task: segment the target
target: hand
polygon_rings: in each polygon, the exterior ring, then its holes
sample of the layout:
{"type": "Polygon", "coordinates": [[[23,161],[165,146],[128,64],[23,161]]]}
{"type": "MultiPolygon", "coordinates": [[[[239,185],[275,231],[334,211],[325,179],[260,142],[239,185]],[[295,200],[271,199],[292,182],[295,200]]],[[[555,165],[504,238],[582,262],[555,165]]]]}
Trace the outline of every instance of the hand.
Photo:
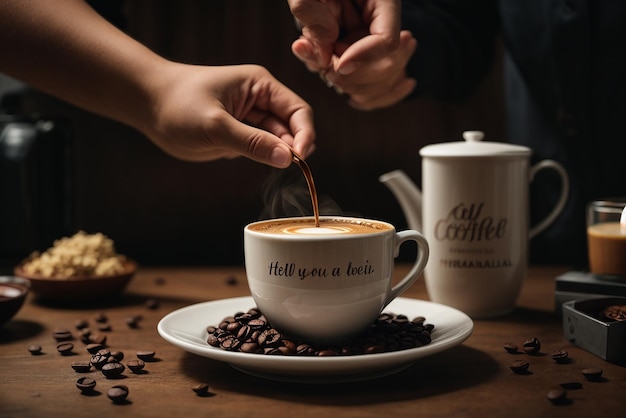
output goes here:
{"type": "Polygon", "coordinates": [[[399,42],[401,5],[399,0],[288,0],[290,10],[302,28],[302,37],[292,44],[292,51],[312,71],[319,72],[334,66],[335,71],[343,75],[351,74],[360,66],[385,56],[397,48],[399,42]],[[344,32],[347,37],[352,39],[350,47],[338,54],[336,49],[340,31],[344,32]],[[339,57],[335,63],[330,62],[334,54],[339,57]]]}
{"type": "Polygon", "coordinates": [[[340,93],[344,93],[349,96],[349,104],[353,107],[362,110],[371,110],[392,105],[402,100],[414,90],[416,83],[414,79],[407,78],[405,68],[418,43],[408,31],[399,32],[400,6],[397,1],[384,1],[366,0],[359,3],[361,7],[352,2],[323,2],[307,0],[289,0],[292,11],[303,27],[303,36],[292,44],[293,53],[302,60],[310,71],[318,72],[328,86],[333,86],[340,93]],[[332,34],[339,34],[340,28],[344,35],[341,39],[337,38],[333,45],[329,62],[323,61],[328,48],[332,34]]]}
{"type": "Polygon", "coordinates": [[[159,76],[156,85],[161,86],[151,93],[154,111],[149,119],[138,127],[158,146],[173,156],[189,161],[204,161],[222,158],[231,158],[243,155],[257,161],[281,168],[289,166],[292,160],[291,147],[302,156],[308,156],[314,149],[313,115],[310,106],[289,89],[279,82],[264,68],[254,65],[207,67],[171,63],[169,68],[159,76]],[[253,127],[241,121],[258,127],[253,127]]]}
{"type": "Polygon", "coordinates": [[[399,102],[409,95],[415,88],[417,80],[407,77],[405,69],[408,62],[417,47],[417,42],[409,31],[401,31],[400,36],[400,43],[397,49],[378,59],[365,63],[352,73],[348,75],[343,75],[335,69],[338,65],[334,65],[322,75],[329,86],[333,86],[338,92],[349,96],[349,104],[353,107],[360,110],[372,110],[390,106],[399,102]]]}

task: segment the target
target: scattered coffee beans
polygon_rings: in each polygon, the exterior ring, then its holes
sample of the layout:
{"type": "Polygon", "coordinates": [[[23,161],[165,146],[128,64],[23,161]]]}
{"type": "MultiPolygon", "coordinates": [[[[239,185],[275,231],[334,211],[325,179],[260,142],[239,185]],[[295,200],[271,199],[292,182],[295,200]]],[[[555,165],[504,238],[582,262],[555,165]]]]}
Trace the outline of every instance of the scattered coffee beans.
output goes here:
{"type": "Polygon", "coordinates": [[[90,371],[91,369],[91,363],[88,361],[76,361],[71,363],[71,367],[77,372],[82,373],[86,373],[90,371]]]}
{"type": "Polygon", "coordinates": [[[118,377],[125,371],[125,366],[119,362],[115,361],[116,362],[105,363],[101,368],[103,375],[108,378],[113,378],[118,377]]]}
{"type": "Polygon", "coordinates": [[[105,348],[100,350],[91,357],[90,362],[96,369],[101,370],[104,365],[108,363],[108,359],[110,356],[110,352],[109,350],[105,348]]]}
{"type": "Polygon", "coordinates": [[[108,318],[106,314],[102,312],[100,312],[95,316],[94,320],[99,323],[104,323],[108,321],[108,318]]]}
{"type": "Polygon", "coordinates": [[[556,350],[551,353],[551,357],[555,362],[563,364],[563,363],[567,363],[569,360],[568,356],[568,352],[566,350],[560,349],[561,350],[556,350]]]}
{"type": "Polygon", "coordinates": [[[80,330],[84,329],[88,327],[88,321],[84,319],[79,319],[75,321],[75,328],[79,330],[80,330]]]}
{"type": "Polygon", "coordinates": [[[206,396],[209,392],[209,385],[205,383],[200,383],[192,387],[192,390],[199,396],[206,396]]]}
{"type": "Polygon", "coordinates": [[[38,355],[42,353],[42,347],[38,345],[31,345],[28,347],[28,351],[33,355],[38,355]]]}
{"type": "Polygon", "coordinates": [[[124,357],[124,353],[121,351],[112,351],[111,353],[110,351],[111,358],[113,358],[118,361],[122,361],[124,357]]]}
{"type": "Polygon", "coordinates": [[[529,368],[529,363],[525,360],[520,360],[522,359],[512,362],[509,367],[512,371],[518,374],[525,374],[527,373],[529,368]]]}
{"type": "Polygon", "coordinates": [[[551,402],[556,403],[561,403],[565,401],[566,400],[567,392],[563,387],[559,387],[551,390],[547,393],[547,397],[551,402]]]}
{"type": "Polygon", "coordinates": [[[82,377],[77,380],[76,385],[76,386],[81,392],[86,393],[92,392],[96,385],[96,381],[92,378],[88,377],[82,377]]]}
{"type": "Polygon", "coordinates": [[[529,354],[535,354],[539,353],[541,348],[541,344],[539,340],[535,337],[536,338],[529,339],[524,342],[523,347],[524,351],[529,354]]]}
{"type": "Polygon", "coordinates": [[[145,307],[148,309],[153,310],[158,309],[159,305],[159,302],[155,299],[148,299],[145,303],[145,307]]]}
{"type": "Polygon", "coordinates": [[[92,343],[90,343],[85,347],[87,351],[91,354],[95,354],[96,353],[102,349],[105,348],[102,344],[92,343]]]}
{"type": "Polygon", "coordinates": [[[133,372],[138,372],[145,368],[145,363],[143,360],[139,359],[132,359],[127,362],[127,367],[133,372]]]}
{"type": "Polygon", "coordinates": [[[150,361],[154,360],[155,355],[155,351],[143,350],[142,351],[138,351],[136,352],[136,356],[141,360],[146,361],[150,361]]]}
{"type": "Polygon", "coordinates": [[[511,353],[515,353],[518,352],[518,347],[516,344],[512,343],[506,343],[504,344],[504,348],[507,352],[511,353]]]}
{"type": "Polygon", "coordinates": [[[246,312],[239,312],[222,320],[218,326],[207,326],[207,340],[209,345],[229,351],[237,351],[247,353],[275,355],[328,356],[371,354],[409,349],[426,345],[431,342],[431,333],[434,328],[433,324],[425,324],[422,316],[411,321],[406,316],[387,313],[382,314],[361,334],[343,341],[335,345],[326,345],[320,346],[308,342],[287,338],[271,325],[257,308],[253,308],[246,312]]]}
{"type": "Polygon", "coordinates": [[[70,342],[62,342],[58,344],[57,344],[56,348],[59,353],[63,355],[67,355],[71,353],[74,348],[74,344],[70,342]]]}
{"type": "Polygon", "coordinates": [[[53,332],[53,338],[58,342],[71,340],[73,339],[73,335],[71,331],[66,329],[60,329],[53,332]]]}
{"type": "Polygon", "coordinates": [[[601,376],[602,378],[603,370],[602,369],[594,367],[590,368],[586,368],[582,370],[582,373],[585,378],[590,381],[595,381],[600,380],[601,376]]]}
{"type": "Polygon", "coordinates": [[[110,388],[107,392],[107,396],[115,403],[124,403],[129,395],[129,390],[127,386],[123,385],[117,385],[110,388]]]}

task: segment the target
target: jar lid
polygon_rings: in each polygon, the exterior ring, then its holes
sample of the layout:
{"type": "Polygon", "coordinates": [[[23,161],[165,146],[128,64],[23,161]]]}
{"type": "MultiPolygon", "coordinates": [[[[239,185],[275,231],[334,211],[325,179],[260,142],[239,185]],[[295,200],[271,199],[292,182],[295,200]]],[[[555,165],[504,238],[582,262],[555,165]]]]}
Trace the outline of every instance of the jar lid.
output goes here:
{"type": "Polygon", "coordinates": [[[482,131],[466,131],[462,134],[465,141],[458,141],[428,145],[420,149],[420,155],[424,157],[453,158],[464,157],[526,157],[531,154],[531,150],[525,146],[496,142],[482,141],[484,134],[482,131]]]}

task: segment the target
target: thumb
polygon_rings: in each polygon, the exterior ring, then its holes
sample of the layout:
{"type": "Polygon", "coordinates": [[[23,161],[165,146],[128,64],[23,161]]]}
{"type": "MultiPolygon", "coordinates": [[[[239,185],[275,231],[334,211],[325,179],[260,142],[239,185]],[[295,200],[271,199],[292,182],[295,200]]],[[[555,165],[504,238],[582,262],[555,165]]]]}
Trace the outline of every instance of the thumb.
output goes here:
{"type": "Polygon", "coordinates": [[[231,116],[224,119],[224,134],[219,136],[222,147],[233,149],[240,154],[255,161],[275,167],[280,168],[286,168],[291,164],[293,156],[291,149],[287,144],[278,137],[267,131],[253,127],[241,122],[231,116]]]}

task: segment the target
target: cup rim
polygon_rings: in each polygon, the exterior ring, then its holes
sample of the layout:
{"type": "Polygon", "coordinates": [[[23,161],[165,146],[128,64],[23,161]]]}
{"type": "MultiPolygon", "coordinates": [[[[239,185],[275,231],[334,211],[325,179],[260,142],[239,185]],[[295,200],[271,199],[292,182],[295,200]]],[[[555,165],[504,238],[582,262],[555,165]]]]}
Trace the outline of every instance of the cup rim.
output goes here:
{"type": "Polygon", "coordinates": [[[331,219],[335,219],[353,221],[368,223],[375,223],[384,225],[388,228],[355,234],[337,234],[329,235],[319,234],[321,235],[311,234],[295,235],[283,234],[267,233],[251,229],[253,226],[265,223],[289,221],[314,221],[314,216],[301,216],[274,218],[265,219],[252,222],[246,225],[244,229],[245,233],[268,237],[270,236],[293,239],[314,239],[318,240],[329,239],[334,239],[332,240],[362,237],[392,233],[396,232],[395,226],[388,222],[371,218],[356,217],[340,215],[324,215],[319,217],[320,221],[331,219]]]}
{"type": "Polygon", "coordinates": [[[592,201],[588,204],[588,208],[595,211],[605,213],[621,213],[626,205],[626,197],[616,197],[614,198],[609,198],[597,199],[592,201]]]}

